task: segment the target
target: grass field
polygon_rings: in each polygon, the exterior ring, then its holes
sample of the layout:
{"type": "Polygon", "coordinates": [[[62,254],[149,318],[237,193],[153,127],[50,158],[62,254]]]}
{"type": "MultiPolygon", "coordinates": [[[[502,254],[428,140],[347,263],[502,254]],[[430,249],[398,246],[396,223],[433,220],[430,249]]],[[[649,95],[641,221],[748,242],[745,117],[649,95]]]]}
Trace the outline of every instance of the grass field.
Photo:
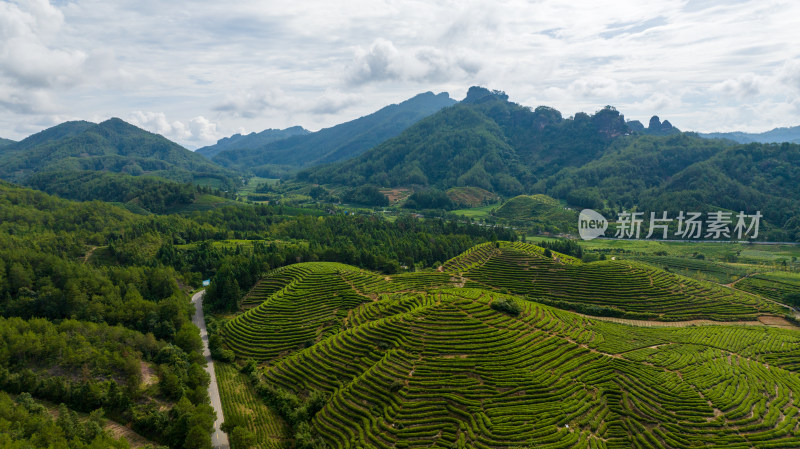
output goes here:
{"type": "Polygon", "coordinates": [[[463,209],[459,209],[451,211],[451,213],[462,216],[468,218],[473,218],[477,219],[489,217],[492,210],[500,207],[502,203],[497,203],[489,205],[471,208],[463,209]]]}
{"type": "Polygon", "coordinates": [[[255,192],[255,190],[259,185],[264,184],[273,184],[278,182],[278,179],[270,178],[263,178],[254,176],[249,179],[247,184],[238,190],[238,195],[242,197],[247,198],[250,194],[255,192]]]}
{"type": "Polygon", "coordinates": [[[227,344],[240,357],[268,361],[261,369],[262,383],[287,410],[296,418],[293,425],[333,448],[511,448],[515,447],[580,448],[718,447],[723,448],[800,447],[799,408],[794,398],[800,397],[800,330],[773,328],[753,319],[760,316],[779,320],[783,309],[771,302],[707,282],[693,280],[632,260],[587,263],[558,253],[546,258],[543,249],[526,243],[482,244],[443,264],[442,271],[385,276],[341,264],[316,262],[292,265],[272,271],[247,295],[244,312],[228,322],[221,332],[227,344]],[[733,321],[735,325],[704,326],[675,323],[674,327],[640,327],[604,321],[542,304],[539,300],[601,313],[615,312],[644,319],[704,319],[733,321]],[[313,396],[325,399],[309,416],[305,399],[313,396]]]}

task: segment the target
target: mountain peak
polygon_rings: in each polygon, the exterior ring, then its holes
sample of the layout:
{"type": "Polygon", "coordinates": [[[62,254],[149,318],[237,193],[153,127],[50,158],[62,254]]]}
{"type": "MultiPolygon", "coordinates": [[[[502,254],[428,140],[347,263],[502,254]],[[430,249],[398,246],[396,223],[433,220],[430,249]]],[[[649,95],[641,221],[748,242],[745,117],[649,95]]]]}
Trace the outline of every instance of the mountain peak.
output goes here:
{"type": "Polygon", "coordinates": [[[508,101],[508,96],[504,91],[496,90],[490,90],[486,88],[478,86],[473,86],[468,89],[467,95],[463,101],[461,102],[474,104],[492,100],[493,99],[499,99],[503,101],[508,101]]]}

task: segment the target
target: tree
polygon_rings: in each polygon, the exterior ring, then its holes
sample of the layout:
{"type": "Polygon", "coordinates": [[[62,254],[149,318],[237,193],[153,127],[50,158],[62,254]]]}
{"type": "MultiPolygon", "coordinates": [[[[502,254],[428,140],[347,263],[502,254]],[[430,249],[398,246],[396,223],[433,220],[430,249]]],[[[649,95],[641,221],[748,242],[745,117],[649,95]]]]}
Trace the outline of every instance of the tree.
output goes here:
{"type": "Polygon", "coordinates": [[[192,426],[187,433],[183,447],[186,449],[212,449],[212,444],[209,433],[201,425],[192,426]]]}
{"type": "Polygon", "coordinates": [[[241,426],[235,426],[229,434],[230,442],[232,446],[237,449],[248,449],[256,445],[256,439],[254,434],[250,430],[245,427],[241,426]]]}
{"type": "Polygon", "coordinates": [[[175,344],[188,353],[198,351],[202,349],[202,342],[199,328],[195,325],[191,323],[185,323],[180,329],[175,336],[175,344]]]}

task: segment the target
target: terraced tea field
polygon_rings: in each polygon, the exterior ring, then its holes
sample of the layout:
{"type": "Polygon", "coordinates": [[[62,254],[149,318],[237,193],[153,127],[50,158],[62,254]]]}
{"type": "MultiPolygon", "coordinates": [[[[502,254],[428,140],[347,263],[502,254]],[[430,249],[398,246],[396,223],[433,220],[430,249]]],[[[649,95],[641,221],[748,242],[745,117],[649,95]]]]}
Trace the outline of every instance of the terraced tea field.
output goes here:
{"type": "Polygon", "coordinates": [[[751,320],[762,314],[782,314],[775,304],[710,283],[686,278],[634,261],[604,261],[585,264],[563,255],[554,254],[553,258],[544,258],[541,248],[521,243],[503,243],[499,248],[479,247],[446,263],[444,268],[459,271],[468,281],[467,286],[502,289],[534,299],[540,298],[550,303],[559,302],[569,305],[596,306],[663,320],[686,320],[707,318],[722,321],[751,320]]]}
{"type": "Polygon", "coordinates": [[[797,309],[800,308],[800,274],[796,273],[776,272],[755,274],[740,281],[735,284],[736,288],[763,296],[782,303],[790,305],[797,309]]]}
{"type": "MultiPolygon", "coordinates": [[[[292,434],[310,436],[332,448],[511,448],[516,447],[577,448],[735,448],[800,447],[800,331],[763,326],[724,325],[679,327],[637,327],[600,320],[530,301],[524,295],[643,311],[670,321],[690,317],[698,319],[753,321],[760,315],[780,314],[778,306],[755,296],[670,274],[651,266],[625,261],[586,264],[558,253],[547,259],[542,249],[531,245],[504,243],[481,245],[444,264],[440,272],[383,276],[341,264],[323,263],[298,264],[271,272],[248,296],[248,309],[225,325],[222,335],[239,357],[263,361],[259,391],[271,391],[270,401],[298,405],[307,397],[325,398],[317,409],[303,404],[292,416],[292,434]]],[[[246,402],[260,408],[252,399],[237,399],[223,392],[223,401],[246,402]]]]}
{"type": "Polygon", "coordinates": [[[255,435],[257,449],[276,449],[285,447],[288,442],[288,426],[278,414],[266,406],[256,394],[245,375],[239,372],[237,368],[229,364],[221,363],[215,363],[216,376],[219,382],[220,393],[223,398],[223,413],[226,419],[234,422],[246,424],[248,429],[255,435]]]}
{"type": "Polygon", "coordinates": [[[728,284],[737,281],[753,271],[752,269],[748,269],[727,264],[685,257],[655,256],[637,256],[633,258],[659,267],[668,269],[673,272],[686,276],[718,283],[723,284],[728,284]]]}

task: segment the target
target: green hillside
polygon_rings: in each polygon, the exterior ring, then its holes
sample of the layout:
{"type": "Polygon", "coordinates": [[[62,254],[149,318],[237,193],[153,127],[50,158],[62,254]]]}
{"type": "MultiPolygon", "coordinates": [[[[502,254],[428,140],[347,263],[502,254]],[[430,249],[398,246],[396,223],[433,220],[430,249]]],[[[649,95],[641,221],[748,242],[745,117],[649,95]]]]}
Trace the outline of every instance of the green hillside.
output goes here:
{"type": "Polygon", "coordinates": [[[494,216],[504,219],[538,225],[544,229],[565,232],[577,232],[577,221],[578,215],[577,211],[567,209],[557,200],[542,194],[535,195],[519,195],[508,200],[495,210],[494,216]]]}
{"type": "MultiPolygon", "coordinates": [[[[657,311],[666,319],[698,318],[747,320],[779,312],[772,304],[746,295],[724,294],[722,290],[631,262],[586,264],[558,253],[546,259],[543,249],[530,244],[482,244],[447,262],[442,270],[385,277],[337,263],[305,263],[281,268],[266,276],[244,299],[245,312],[223,325],[223,340],[240,358],[269,361],[254,373],[255,391],[292,429],[252,429],[261,441],[295,437],[298,447],[472,447],[495,448],[530,447],[570,448],[695,447],[714,441],[714,447],[768,447],[791,447],[800,443],[794,417],[799,411],[791,398],[800,393],[799,332],[762,326],[686,326],[650,328],[618,324],[580,315],[498,291],[524,290],[526,285],[542,284],[541,293],[555,299],[577,293],[585,303],[657,311]]],[[[264,406],[248,398],[254,409],[264,406]]],[[[222,402],[237,403],[231,395],[222,402]]]]}
{"type": "Polygon", "coordinates": [[[295,136],[258,146],[245,146],[228,149],[217,154],[213,160],[221,165],[244,172],[253,172],[259,176],[270,177],[303,167],[344,160],[355,156],[397,135],[417,121],[455,103],[446,93],[436,94],[427,91],[401,103],[387,106],[369,115],[309,134],[295,136]]]}
{"type": "Polygon", "coordinates": [[[159,135],[150,133],[116,118],[97,124],[82,122],[68,122],[43,131],[4,148],[0,155],[0,177],[17,182],[23,181],[33,173],[60,171],[105,171],[123,173],[137,176],[145,174],[180,182],[193,182],[212,185],[230,190],[236,186],[235,174],[180,146],[159,135]]]}
{"type": "Polygon", "coordinates": [[[0,148],[7,146],[16,142],[12,140],[3,138],[0,138],[0,148]]]}

